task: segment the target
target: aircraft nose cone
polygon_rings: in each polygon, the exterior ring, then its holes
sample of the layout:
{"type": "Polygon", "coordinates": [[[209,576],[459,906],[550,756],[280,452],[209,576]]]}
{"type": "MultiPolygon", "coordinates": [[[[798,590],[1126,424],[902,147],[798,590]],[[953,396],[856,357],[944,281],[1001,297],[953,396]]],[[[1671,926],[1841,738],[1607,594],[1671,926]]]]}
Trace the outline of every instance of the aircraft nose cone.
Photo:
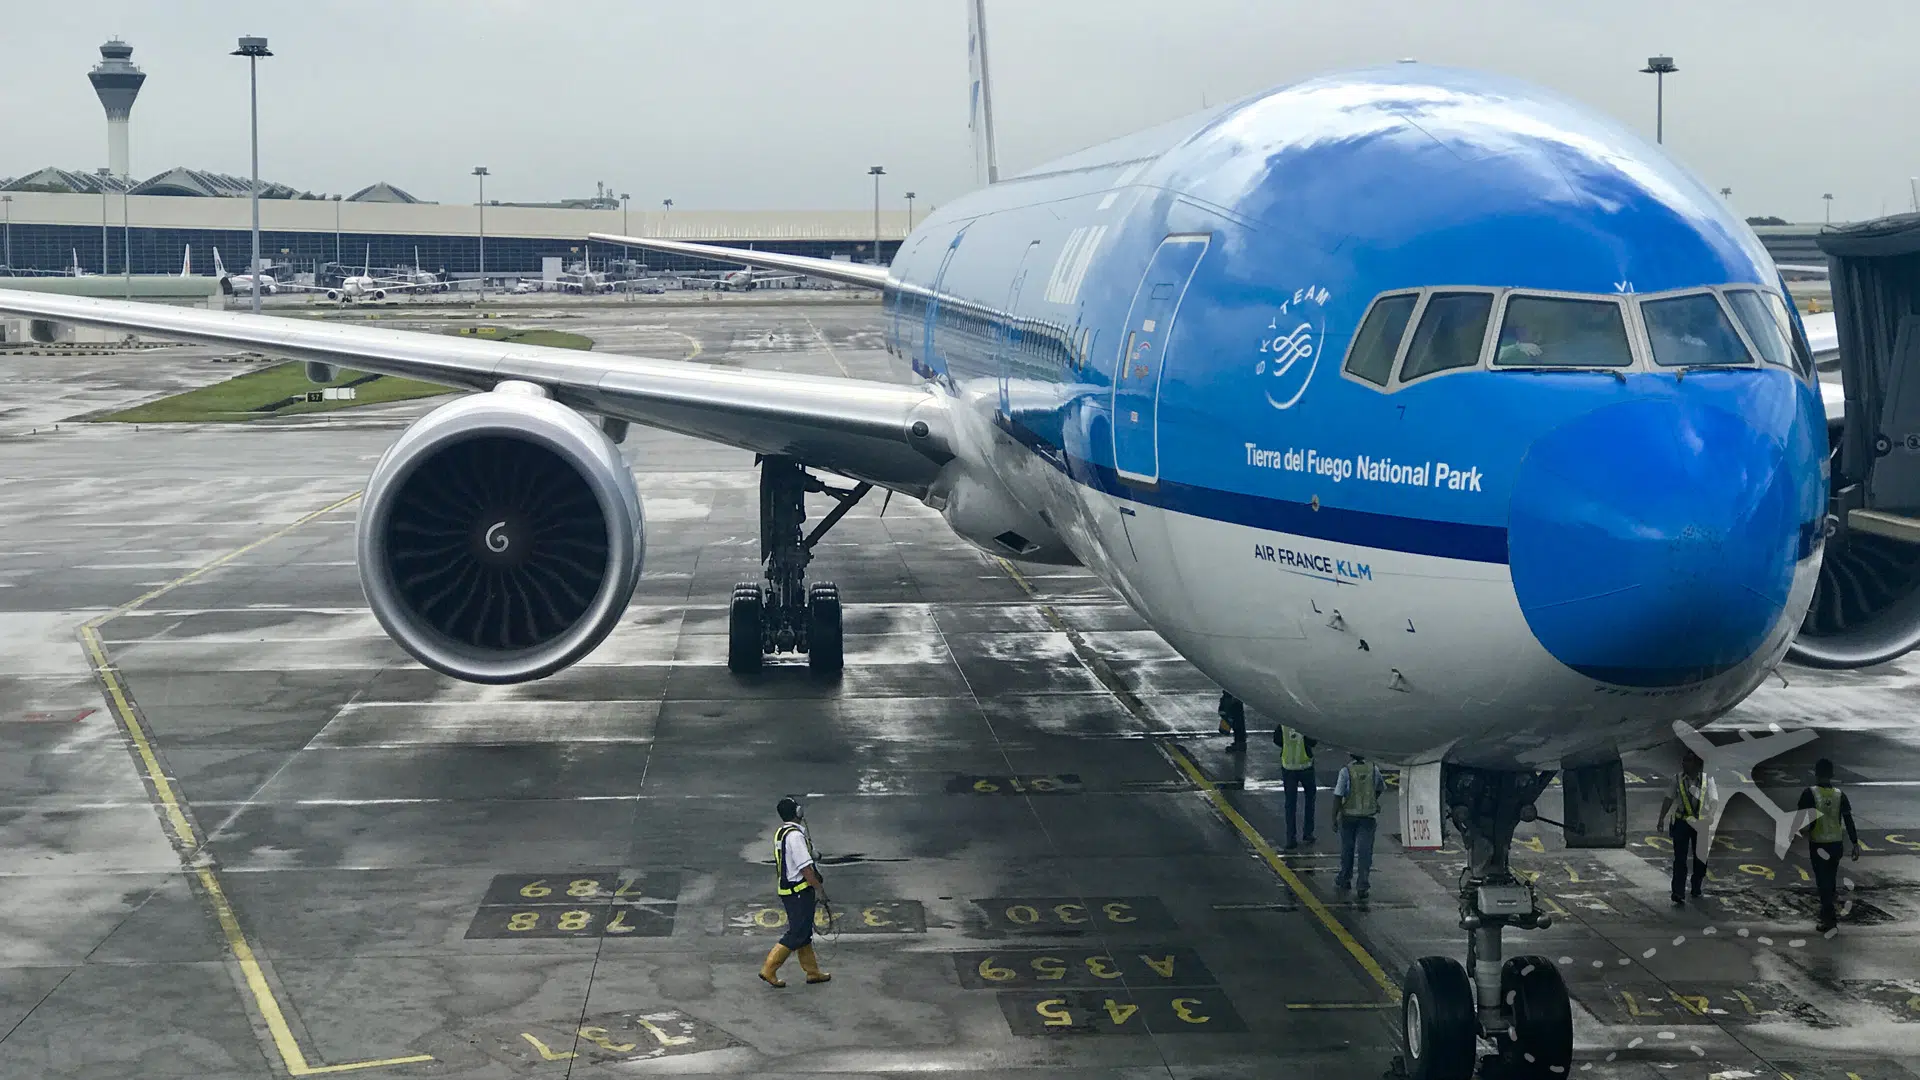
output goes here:
{"type": "Polygon", "coordinates": [[[1538,641],[1560,662],[1596,680],[1623,686],[1666,687],[1696,682],[1724,672],[1750,658],[1773,630],[1789,598],[1800,532],[1793,483],[1781,445],[1725,409],[1696,399],[1639,399],[1599,409],[1546,434],[1529,449],[1513,488],[1509,525],[1510,572],[1522,611],[1538,641]]]}

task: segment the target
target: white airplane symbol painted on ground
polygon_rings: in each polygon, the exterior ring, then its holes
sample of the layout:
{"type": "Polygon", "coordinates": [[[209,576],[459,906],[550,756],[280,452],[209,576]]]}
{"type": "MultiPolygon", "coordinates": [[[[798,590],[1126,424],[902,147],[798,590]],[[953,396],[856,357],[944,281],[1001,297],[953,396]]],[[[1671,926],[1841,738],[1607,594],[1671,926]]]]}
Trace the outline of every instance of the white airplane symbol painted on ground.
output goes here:
{"type": "Polygon", "coordinates": [[[1744,794],[1775,822],[1775,849],[1777,858],[1785,859],[1794,837],[1818,815],[1812,810],[1786,811],[1760,790],[1753,781],[1753,769],[1757,764],[1813,741],[1818,735],[1808,728],[1786,733],[1777,725],[1771,725],[1773,734],[1761,738],[1742,730],[1740,740],[1717,746],[1693,728],[1677,720],[1672,727],[1680,741],[1703,760],[1703,786],[1712,793],[1701,810],[1705,826],[1698,850],[1703,854],[1712,851],[1712,843],[1727,805],[1734,795],[1744,794]]]}

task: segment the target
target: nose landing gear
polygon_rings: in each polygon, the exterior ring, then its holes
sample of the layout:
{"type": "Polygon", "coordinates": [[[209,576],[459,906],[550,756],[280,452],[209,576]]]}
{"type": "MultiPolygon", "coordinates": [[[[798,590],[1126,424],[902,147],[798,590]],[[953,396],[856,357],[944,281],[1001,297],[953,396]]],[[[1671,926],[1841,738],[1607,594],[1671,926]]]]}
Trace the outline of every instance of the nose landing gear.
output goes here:
{"type": "Polygon", "coordinates": [[[1513,875],[1508,859],[1515,825],[1533,817],[1533,802],[1552,779],[1551,772],[1517,772],[1450,767],[1443,778],[1449,816],[1466,843],[1469,861],[1460,881],[1460,926],[1468,932],[1467,965],[1448,957],[1428,956],[1415,961],[1403,980],[1402,1022],[1406,1069],[1411,1080],[1470,1080],[1478,1063],[1483,1039],[1492,1047],[1484,1075],[1521,1080],[1546,1080],[1570,1075],[1572,1050],[1571,1006],[1565,985],[1554,962],[1539,956],[1502,957],[1502,929],[1545,929],[1552,918],[1540,908],[1531,885],[1513,875]]]}
{"type": "Polygon", "coordinates": [[[812,475],[795,459],[779,456],[761,457],[760,502],[761,556],[766,582],[742,582],[734,588],[729,614],[728,668],[739,674],[759,670],[766,655],[781,652],[806,652],[812,673],[827,678],[837,677],[843,669],[843,641],[840,598],[834,583],[826,582],[807,583],[805,574],[814,546],[873,486],[865,481],[850,488],[833,488],[812,475]],[[805,495],[823,492],[838,503],[809,534],[801,532],[806,518],[805,495]]]}

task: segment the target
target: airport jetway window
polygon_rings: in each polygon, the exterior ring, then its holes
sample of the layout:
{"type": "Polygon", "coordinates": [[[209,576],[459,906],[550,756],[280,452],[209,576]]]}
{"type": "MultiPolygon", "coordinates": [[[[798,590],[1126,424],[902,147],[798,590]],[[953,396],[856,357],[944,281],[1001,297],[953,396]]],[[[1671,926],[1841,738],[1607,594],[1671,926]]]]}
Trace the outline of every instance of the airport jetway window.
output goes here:
{"type": "Polygon", "coordinates": [[[1387,383],[1407,325],[1419,295],[1410,293],[1383,297],[1377,300],[1356,336],[1345,366],[1348,372],[1377,386],[1384,387],[1387,383]]]}
{"type": "Polygon", "coordinates": [[[1710,292],[1641,303],[1642,318],[1646,324],[1655,364],[1666,367],[1749,365],[1751,358],[1716,297],[1710,292]]]}
{"type": "Polygon", "coordinates": [[[1784,329],[1776,320],[1776,316],[1760,293],[1750,290],[1729,290],[1726,295],[1730,306],[1764,361],[1788,368],[1794,367],[1792,352],[1784,329]]]}
{"type": "Polygon", "coordinates": [[[1511,367],[1630,368],[1634,360],[1620,304],[1613,301],[1518,295],[1511,296],[1508,301],[1495,354],[1495,365],[1511,367]]]}
{"type": "Polygon", "coordinates": [[[1494,299],[1491,292],[1438,292],[1429,296],[1402,367],[1400,379],[1404,382],[1442,371],[1476,366],[1480,358],[1494,299]]]}

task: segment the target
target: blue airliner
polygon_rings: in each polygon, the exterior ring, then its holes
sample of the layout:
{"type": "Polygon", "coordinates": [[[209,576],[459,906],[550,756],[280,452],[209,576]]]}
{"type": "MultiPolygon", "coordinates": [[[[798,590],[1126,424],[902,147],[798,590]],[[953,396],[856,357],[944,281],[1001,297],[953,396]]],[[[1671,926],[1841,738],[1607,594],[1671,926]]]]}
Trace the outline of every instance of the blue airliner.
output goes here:
{"type": "Polygon", "coordinates": [[[965,539],[1000,557],[1089,566],[1193,664],[1255,709],[1328,741],[1402,764],[1445,763],[1444,804],[1474,853],[1463,905],[1473,964],[1426,957],[1407,973],[1405,1025],[1414,1076],[1465,1076],[1482,1032],[1505,1057],[1565,1069],[1572,1051],[1568,1004],[1553,963],[1501,958],[1499,928],[1546,923],[1506,865],[1506,842],[1556,769],[1605,764],[1733,708],[1788,654],[1815,597],[1826,533],[1828,420],[1803,327],[1765,250],[1720,197],[1630,130],[1537,88],[1494,76],[1405,64],[1297,83],[1071,156],[949,202],[915,229],[889,268],[641,237],[594,239],[872,286],[883,293],[889,347],[922,377],[917,386],[732,371],[696,365],[21,293],[0,293],[0,311],[264,349],[305,359],[321,377],[340,365],[488,391],[443,406],[404,435],[376,469],[361,513],[360,554],[370,605],[391,634],[424,663],[463,678],[504,683],[548,675],[592,650],[624,610],[645,549],[639,497],[613,443],[636,421],[761,453],[765,579],[734,590],[730,665],[748,673],[774,652],[804,653],[820,674],[838,673],[843,655],[838,591],[806,580],[805,493],[823,488],[811,469],[846,477],[832,519],[874,485],[924,499],[965,539]]]}

